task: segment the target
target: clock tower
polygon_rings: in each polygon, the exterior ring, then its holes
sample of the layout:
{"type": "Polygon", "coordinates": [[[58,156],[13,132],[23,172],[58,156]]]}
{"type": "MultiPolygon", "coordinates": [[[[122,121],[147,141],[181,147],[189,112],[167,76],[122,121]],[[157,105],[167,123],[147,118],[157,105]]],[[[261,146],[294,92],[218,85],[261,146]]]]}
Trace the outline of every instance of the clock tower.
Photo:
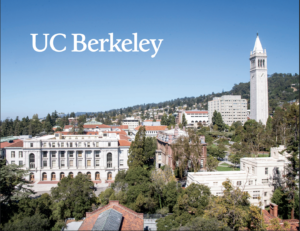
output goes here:
{"type": "Polygon", "coordinates": [[[268,89],[267,64],[267,58],[266,49],[263,49],[259,38],[258,33],[257,35],[253,51],[250,52],[250,118],[256,120],[257,122],[261,121],[265,126],[269,116],[268,89]]]}

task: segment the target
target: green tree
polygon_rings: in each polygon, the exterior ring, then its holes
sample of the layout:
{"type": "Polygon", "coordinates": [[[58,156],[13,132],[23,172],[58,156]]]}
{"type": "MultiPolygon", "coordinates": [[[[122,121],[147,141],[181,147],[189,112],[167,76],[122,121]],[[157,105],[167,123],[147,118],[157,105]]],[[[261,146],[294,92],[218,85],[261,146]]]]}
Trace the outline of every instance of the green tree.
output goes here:
{"type": "Polygon", "coordinates": [[[83,123],[82,122],[78,124],[78,134],[84,134],[84,130],[83,123]]]}
{"type": "Polygon", "coordinates": [[[74,178],[66,177],[61,180],[58,184],[58,186],[51,189],[51,195],[53,199],[54,203],[53,202],[52,209],[53,213],[52,215],[54,219],[58,220],[65,219],[71,217],[75,217],[76,220],[80,219],[85,216],[86,211],[91,211],[91,206],[96,200],[94,193],[92,188],[94,184],[88,177],[88,176],[83,174],[79,174],[74,178]]]}
{"type": "Polygon", "coordinates": [[[214,111],[212,119],[213,125],[217,125],[218,126],[218,130],[220,131],[224,131],[225,127],[225,124],[224,123],[220,112],[214,111]]]}
{"type": "Polygon", "coordinates": [[[208,171],[210,172],[215,170],[218,166],[219,161],[214,157],[212,156],[208,156],[207,159],[207,166],[206,164],[207,168],[207,172],[208,171]]]}
{"type": "Polygon", "coordinates": [[[71,118],[75,118],[76,116],[74,112],[71,112],[70,115],[71,118]]]}
{"type": "Polygon", "coordinates": [[[182,118],[182,125],[185,126],[187,125],[187,121],[185,115],[185,113],[183,113],[182,118]]]}
{"type": "Polygon", "coordinates": [[[206,219],[202,217],[196,217],[193,219],[184,226],[177,228],[179,229],[173,229],[176,230],[181,231],[186,230],[190,230],[209,231],[216,231],[214,230],[223,231],[230,231],[232,230],[228,227],[224,226],[224,224],[216,219],[217,218],[207,219],[206,219]]]}
{"type": "Polygon", "coordinates": [[[146,156],[145,155],[145,149],[146,131],[145,126],[141,126],[138,131],[135,137],[135,139],[131,144],[129,150],[128,164],[129,168],[134,167],[143,166],[146,161],[148,160],[146,156]]]}
{"type": "Polygon", "coordinates": [[[49,230],[50,226],[50,223],[48,219],[44,216],[39,214],[36,214],[30,217],[24,217],[23,219],[14,221],[14,222],[7,223],[3,228],[4,231],[13,231],[17,230],[32,231],[49,230]]]}

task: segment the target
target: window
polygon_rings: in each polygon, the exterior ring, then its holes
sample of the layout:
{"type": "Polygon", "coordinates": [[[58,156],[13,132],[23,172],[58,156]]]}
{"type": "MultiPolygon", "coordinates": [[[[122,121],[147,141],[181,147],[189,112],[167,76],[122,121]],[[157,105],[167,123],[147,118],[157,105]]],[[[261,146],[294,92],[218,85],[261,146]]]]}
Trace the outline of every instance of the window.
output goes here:
{"type": "Polygon", "coordinates": [[[121,166],[125,165],[124,164],[123,165],[124,161],[123,159],[120,159],[120,166],[121,166]]]}
{"type": "Polygon", "coordinates": [[[73,151],[69,151],[69,157],[73,157],[74,152],[73,151]]]}
{"type": "Polygon", "coordinates": [[[107,155],[107,168],[111,168],[112,166],[112,155],[113,154],[109,153],[107,155]]]}
{"type": "Polygon", "coordinates": [[[78,142],[78,147],[81,147],[81,142],[78,142]]]}
{"type": "Polygon", "coordinates": [[[30,168],[35,168],[35,155],[31,153],[29,156],[29,164],[30,168]]]}
{"type": "Polygon", "coordinates": [[[268,168],[265,168],[265,173],[267,176],[268,172],[268,168]]]}
{"type": "Polygon", "coordinates": [[[82,167],[82,160],[78,160],[78,166],[81,167],[82,167]]]}
{"type": "Polygon", "coordinates": [[[89,158],[93,157],[92,156],[92,151],[86,151],[86,156],[89,158]]]}
{"type": "Polygon", "coordinates": [[[65,156],[65,151],[61,151],[61,157],[64,158],[65,156]]]}
{"type": "Polygon", "coordinates": [[[254,175],[255,171],[255,168],[253,166],[252,168],[252,172],[254,175]]]}
{"type": "Polygon", "coordinates": [[[19,161],[19,166],[22,166],[23,165],[23,161],[19,161]]]}
{"type": "Polygon", "coordinates": [[[43,144],[43,147],[46,147],[47,145],[47,143],[45,141],[43,144]]]}
{"type": "Polygon", "coordinates": [[[55,147],[55,143],[53,141],[52,146],[53,147],[55,147]]]}
{"type": "Polygon", "coordinates": [[[264,196],[267,196],[267,192],[264,192],[264,196]]]}
{"type": "Polygon", "coordinates": [[[52,167],[57,167],[56,162],[56,160],[52,160],[52,167]]]}
{"type": "Polygon", "coordinates": [[[65,167],[65,160],[61,160],[61,167],[65,167]]]}
{"type": "Polygon", "coordinates": [[[95,163],[96,166],[101,166],[99,164],[99,160],[97,160],[95,161],[96,165],[95,163]]]}
{"type": "Polygon", "coordinates": [[[253,184],[253,180],[249,180],[249,185],[252,185],[253,184]]]}
{"type": "Polygon", "coordinates": [[[73,167],[73,160],[70,160],[69,162],[69,166],[72,167],[73,167]]]}
{"type": "Polygon", "coordinates": [[[46,158],[47,158],[47,152],[45,150],[43,153],[43,157],[46,158]]]}
{"type": "Polygon", "coordinates": [[[204,163],[203,159],[201,159],[200,166],[202,169],[203,167],[203,163],[204,163]]]}
{"type": "Polygon", "coordinates": [[[15,164],[15,161],[11,161],[11,164],[15,164]]]}
{"type": "Polygon", "coordinates": [[[241,185],[241,181],[237,181],[237,185],[241,185]]]}
{"type": "Polygon", "coordinates": [[[33,147],[33,143],[30,143],[30,147],[33,147]]]}
{"type": "Polygon", "coordinates": [[[268,183],[268,179],[262,179],[262,183],[264,184],[268,183]]]}
{"type": "Polygon", "coordinates": [[[91,160],[87,160],[87,166],[90,167],[91,165],[91,160]]]}
{"type": "Polygon", "coordinates": [[[213,182],[213,185],[216,186],[218,185],[218,182],[213,182]]]}
{"type": "Polygon", "coordinates": [[[161,154],[158,155],[158,160],[161,160],[161,154]]]}
{"type": "Polygon", "coordinates": [[[260,195],[260,191],[253,191],[253,199],[259,199],[260,195]]]}
{"type": "Polygon", "coordinates": [[[11,151],[11,158],[15,158],[15,151],[11,151]]]}
{"type": "Polygon", "coordinates": [[[87,142],[87,147],[91,147],[91,143],[89,142],[87,142]]]}
{"type": "Polygon", "coordinates": [[[23,152],[21,151],[19,151],[19,158],[23,158],[23,152]]]}
{"type": "Polygon", "coordinates": [[[54,151],[51,152],[51,157],[55,158],[56,156],[56,152],[54,151]]]}
{"type": "Polygon", "coordinates": [[[82,151],[78,151],[78,157],[82,157],[82,151]]]}
{"type": "Polygon", "coordinates": [[[111,146],[111,142],[108,142],[108,146],[110,147],[111,146]]]}
{"type": "Polygon", "coordinates": [[[70,147],[73,147],[73,143],[71,141],[70,143],[70,147]]]}
{"type": "Polygon", "coordinates": [[[95,157],[100,157],[100,151],[95,151],[95,157]]]}
{"type": "Polygon", "coordinates": [[[62,142],[61,145],[61,147],[64,147],[64,142],[62,142]]]}
{"type": "Polygon", "coordinates": [[[43,160],[43,167],[47,167],[47,160],[43,160]]]}

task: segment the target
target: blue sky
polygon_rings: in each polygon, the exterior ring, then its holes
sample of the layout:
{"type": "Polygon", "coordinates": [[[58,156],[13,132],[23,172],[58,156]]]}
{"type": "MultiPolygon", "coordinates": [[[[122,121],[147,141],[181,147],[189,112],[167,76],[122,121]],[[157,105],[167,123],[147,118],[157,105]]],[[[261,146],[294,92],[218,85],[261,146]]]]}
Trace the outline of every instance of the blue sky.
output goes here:
{"type": "Polygon", "coordinates": [[[37,115],[43,117],[55,110],[66,113],[88,111],[86,112],[102,111],[145,103],[159,102],[174,99],[230,90],[234,84],[249,81],[249,58],[258,30],[263,48],[267,48],[268,60],[268,74],[276,73],[298,73],[299,67],[299,2],[295,0],[285,1],[268,0],[262,1],[243,1],[237,0],[223,1],[153,1],[101,1],[97,0],[81,1],[28,1],[1,0],[1,119],[37,115]],[[73,44],[72,33],[83,33],[87,40],[109,38],[108,33],[114,33],[114,38],[134,40],[132,33],[138,33],[138,39],[164,39],[155,58],[151,58],[153,48],[148,52],[125,53],[95,52],[86,51],[79,53],[71,52],[73,44]],[[48,48],[45,52],[38,53],[33,50],[31,33],[39,34],[38,46],[43,47],[41,34],[46,33],[53,35],[60,32],[66,34],[66,39],[56,37],[55,46],[59,49],[68,46],[65,52],[57,53],[48,48]]]}

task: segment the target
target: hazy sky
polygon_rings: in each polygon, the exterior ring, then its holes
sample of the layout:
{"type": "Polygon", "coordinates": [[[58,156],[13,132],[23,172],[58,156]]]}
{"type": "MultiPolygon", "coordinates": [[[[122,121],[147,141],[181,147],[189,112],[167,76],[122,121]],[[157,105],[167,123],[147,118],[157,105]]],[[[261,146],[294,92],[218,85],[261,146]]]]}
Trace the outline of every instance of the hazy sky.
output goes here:
{"type": "Polygon", "coordinates": [[[28,116],[38,113],[39,117],[43,117],[55,110],[66,113],[75,112],[95,112],[147,103],[158,102],[179,98],[230,90],[234,84],[249,81],[249,55],[254,46],[257,31],[263,47],[267,49],[268,59],[268,74],[276,73],[298,73],[299,67],[299,2],[295,0],[285,1],[265,0],[239,1],[201,1],[197,0],[193,1],[153,1],[101,1],[97,0],[81,1],[25,1],[1,0],[1,119],[28,116]],[[154,51],[150,45],[150,52],[91,52],[87,50],[80,53],[71,52],[73,45],[72,33],[80,33],[86,35],[86,40],[110,38],[108,33],[113,33],[115,39],[133,39],[132,33],[138,33],[138,42],[142,39],[164,39],[155,58],[150,58],[154,51]],[[31,33],[40,34],[37,38],[37,46],[42,49],[44,42],[43,32],[51,35],[59,33],[66,34],[67,38],[57,37],[54,43],[58,50],[67,47],[66,52],[56,53],[49,48],[44,52],[33,51],[31,33]]]}

